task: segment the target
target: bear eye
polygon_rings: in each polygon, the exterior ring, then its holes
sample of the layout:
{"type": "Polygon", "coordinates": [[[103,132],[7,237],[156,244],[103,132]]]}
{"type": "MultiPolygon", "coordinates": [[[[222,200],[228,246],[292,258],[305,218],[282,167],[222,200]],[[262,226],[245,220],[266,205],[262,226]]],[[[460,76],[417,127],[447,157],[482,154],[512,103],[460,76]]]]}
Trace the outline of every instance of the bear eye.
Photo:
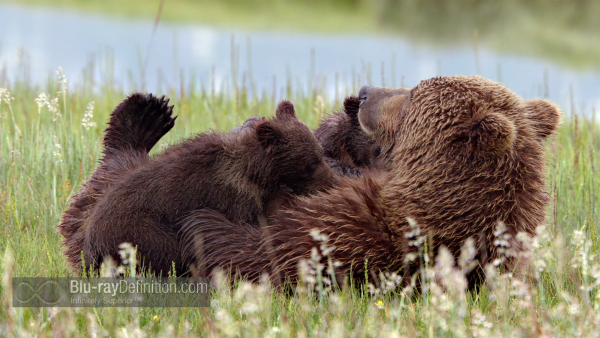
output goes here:
{"type": "Polygon", "coordinates": [[[367,98],[368,97],[364,96],[359,98],[360,99],[359,108],[362,107],[362,106],[365,102],[367,98]]]}
{"type": "Polygon", "coordinates": [[[318,158],[313,158],[309,163],[309,169],[312,170],[316,169],[320,162],[318,158]]]}
{"type": "Polygon", "coordinates": [[[375,149],[375,157],[379,157],[381,153],[381,149],[380,146],[377,146],[375,149]]]}

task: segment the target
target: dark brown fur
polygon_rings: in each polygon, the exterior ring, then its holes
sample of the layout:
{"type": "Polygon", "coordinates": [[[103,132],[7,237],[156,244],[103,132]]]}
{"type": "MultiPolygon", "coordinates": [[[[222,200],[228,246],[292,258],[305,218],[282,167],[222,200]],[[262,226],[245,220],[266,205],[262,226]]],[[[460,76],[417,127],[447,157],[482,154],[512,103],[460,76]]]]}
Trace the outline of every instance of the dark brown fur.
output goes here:
{"type": "Polygon", "coordinates": [[[342,263],[337,272],[348,273],[351,269],[356,276],[364,276],[365,258],[374,271],[396,269],[401,267],[402,252],[390,241],[389,231],[383,227],[384,211],[380,202],[381,187],[374,178],[385,174],[365,171],[362,177],[349,177],[341,178],[334,188],[313,197],[302,197],[295,200],[293,206],[282,211],[271,218],[268,226],[260,228],[232,223],[217,212],[209,210],[197,210],[182,221],[182,254],[191,262],[197,262],[193,269],[200,276],[210,275],[217,268],[232,269],[233,275],[256,280],[263,271],[270,273],[275,280],[281,281],[287,276],[295,279],[297,275],[297,262],[301,259],[310,259],[313,246],[319,248],[321,243],[314,240],[310,233],[313,228],[330,237],[329,245],[336,246],[333,257],[342,263]],[[198,259],[188,259],[193,256],[198,259]]]}
{"type": "Polygon", "coordinates": [[[83,249],[85,236],[84,230],[91,210],[113,182],[127,172],[144,164],[149,161],[148,153],[161,137],[173,127],[176,117],[171,118],[173,106],[168,106],[168,101],[163,97],[159,99],[150,94],[134,93],[115,108],[111,115],[103,142],[104,148],[100,165],[91,176],[88,181],[84,183],[79,193],[74,196],[70,205],[63,215],[58,230],[65,239],[63,243],[68,264],[77,272],[82,269],[81,254],[83,249]]]}
{"type": "Polygon", "coordinates": [[[108,189],[103,199],[99,201],[90,216],[85,237],[84,256],[86,263],[97,268],[106,255],[118,261],[118,244],[128,242],[138,247],[138,256],[145,268],[150,268],[156,273],[166,275],[175,261],[177,272],[183,270],[179,252],[179,219],[195,209],[210,208],[217,210],[234,223],[258,224],[258,218],[272,200],[278,200],[288,193],[299,195],[310,193],[328,186],[333,182],[332,172],[324,161],[322,149],[308,128],[297,119],[292,104],[286,100],[279,105],[275,118],[259,122],[248,132],[225,134],[213,132],[206,133],[169,148],[162,155],[142,166],[125,174],[108,189]]]}
{"type": "MultiPolygon", "coordinates": [[[[331,190],[308,198],[300,198],[294,205],[273,217],[260,234],[245,227],[238,227],[248,233],[233,235],[233,225],[217,215],[209,213],[190,215],[182,231],[186,240],[184,253],[195,253],[209,267],[229,267],[247,277],[255,278],[260,271],[267,271],[275,278],[284,274],[296,279],[298,259],[310,257],[311,248],[320,246],[308,233],[315,228],[330,237],[326,245],[334,246],[333,259],[342,262],[336,273],[347,275],[352,267],[355,276],[362,276],[366,258],[373,271],[396,271],[403,267],[406,254],[415,248],[409,246],[406,235],[411,229],[407,218],[414,219],[435,250],[446,245],[455,256],[468,237],[473,238],[479,251],[478,258],[482,266],[502,256],[494,244],[494,230],[499,220],[505,222],[511,247],[518,252],[521,248],[514,236],[520,231],[533,236],[536,227],[545,224],[545,214],[549,199],[545,182],[544,139],[555,131],[561,119],[557,107],[545,100],[523,100],[500,84],[479,77],[451,76],[425,80],[411,90],[384,88],[371,88],[364,93],[364,103],[359,112],[360,123],[393,158],[391,170],[379,176],[347,179],[331,190]]],[[[507,269],[515,268],[514,262],[509,256],[503,265],[507,269]]],[[[410,266],[404,266],[404,272],[410,272],[410,266]]]]}
{"type": "Polygon", "coordinates": [[[327,164],[340,175],[353,175],[360,176],[363,169],[369,169],[378,166],[379,157],[381,149],[373,137],[369,135],[362,130],[358,119],[360,101],[358,97],[350,96],[344,100],[344,108],[342,112],[338,112],[328,116],[324,119],[314,133],[317,139],[323,148],[327,164]]]}

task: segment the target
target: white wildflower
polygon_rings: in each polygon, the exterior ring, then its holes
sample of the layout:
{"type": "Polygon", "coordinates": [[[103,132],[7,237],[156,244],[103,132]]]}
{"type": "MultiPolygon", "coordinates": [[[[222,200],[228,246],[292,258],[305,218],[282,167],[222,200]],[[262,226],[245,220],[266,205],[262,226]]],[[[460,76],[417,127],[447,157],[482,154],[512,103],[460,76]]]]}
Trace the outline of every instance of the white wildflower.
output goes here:
{"type": "MultiPolygon", "coordinates": [[[[14,96],[13,98],[7,88],[0,88],[0,107],[4,101],[8,106],[10,111],[10,102],[14,100],[14,96]]],[[[2,111],[0,111],[0,118],[3,116],[2,111]]]]}
{"type": "Polygon", "coordinates": [[[4,88],[0,88],[0,105],[1,105],[3,101],[9,103],[14,100],[14,97],[11,96],[11,94],[8,89],[4,88]]]}
{"type": "Polygon", "coordinates": [[[50,112],[54,114],[53,119],[55,122],[57,118],[62,116],[62,115],[59,110],[58,103],[58,97],[52,98],[50,98],[47,94],[42,92],[35,100],[38,106],[38,113],[41,113],[41,109],[45,106],[47,107],[50,112]]]}
{"type": "Polygon", "coordinates": [[[469,237],[465,242],[461,248],[460,256],[458,261],[463,273],[467,273],[476,267],[478,263],[475,259],[477,254],[477,250],[475,247],[475,242],[473,238],[469,237]]]}
{"type": "Polygon", "coordinates": [[[320,243],[319,247],[311,247],[311,259],[303,259],[299,261],[298,267],[300,280],[304,282],[306,286],[306,290],[300,290],[309,292],[312,290],[317,290],[321,296],[330,291],[333,285],[335,276],[334,268],[342,263],[333,260],[331,255],[336,247],[326,245],[329,239],[328,235],[321,233],[317,228],[310,231],[311,238],[320,243]],[[322,261],[325,257],[326,262],[322,261]]]}
{"type": "Polygon", "coordinates": [[[490,337],[490,331],[493,327],[492,322],[478,309],[476,308],[471,311],[471,331],[474,337],[490,337]]]}
{"type": "Polygon", "coordinates": [[[53,135],[54,147],[55,147],[53,155],[54,154],[58,159],[58,161],[62,161],[62,156],[61,152],[62,148],[60,144],[56,135],[53,135]]]}
{"type": "Polygon", "coordinates": [[[64,89],[68,81],[66,74],[64,74],[62,67],[59,66],[57,69],[57,76],[58,80],[57,83],[60,84],[64,89]]]}
{"type": "Polygon", "coordinates": [[[323,116],[325,108],[325,105],[323,97],[320,95],[316,96],[315,105],[313,109],[317,115],[318,119],[321,120],[319,119],[323,116]]]}
{"type": "Polygon", "coordinates": [[[404,234],[404,238],[410,239],[407,244],[410,246],[420,247],[424,242],[426,238],[426,236],[419,236],[421,235],[420,228],[415,220],[409,217],[407,217],[407,223],[408,221],[410,228],[411,226],[411,231],[408,232],[404,234]]]}
{"type": "Polygon", "coordinates": [[[88,105],[84,116],[82,120],[82,124],[86,130],[89,130],[89,128],[96,126],[96,122],[91,121],[93,117],[94,101],[93,101],[88,104],[88,105]]]}
{"type": "Polygon", "coordinates": [[[590,261],[594,261],[594,256],[590,253],[592,249],[592,243],[590,239],[588,239],[584,231],[585,223],[581,230],[576,230],[573,232],[572,243],[575,247],[575,251],[574,256],[572,260],[572,268],[581,268],[582,276],[587,277],[590,270],[590,261]]]}
{"type": "Polygon", "coordinates": [[[496,268],[506,261],[506,258],[512,254],[510,247],[511,247],[510,243],[511,235],[507,233],[508,229],[503,221],[498,221],[495,229],[493,233],[495,238],[493,245],[497,247],[497,251],[501,257],[496,258],[492,263],[496,268]]]}

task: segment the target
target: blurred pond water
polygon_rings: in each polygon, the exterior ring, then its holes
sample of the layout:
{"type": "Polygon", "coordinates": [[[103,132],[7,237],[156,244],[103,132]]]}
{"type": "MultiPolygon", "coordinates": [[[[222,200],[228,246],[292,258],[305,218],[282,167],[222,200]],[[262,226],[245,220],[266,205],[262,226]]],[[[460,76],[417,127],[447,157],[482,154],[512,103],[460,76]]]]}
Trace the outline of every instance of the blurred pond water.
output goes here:
{"type": "Polygon", "coordinates": [[[73,85],[83,79],[84,70],[92,70],[96,81],[111,81],[129,91],[142,90],[163,93],[172,87],[179,89],[181,83],[195,82],[209,90],[213,86],[218,90],[231,87],[233,75],[238,85],[246,85],[251,93],[275,92],[278,100],[285,97],[286,86],[325,93],[330,99],[355,91],[362,84],[412,87],[420,81],[437,75],[478,74],[503,83],[524,98],[546,97],[562,105],[567,114],[572,106],[586,114],[600,103],[600,73],[596,70],[575,70],[538,58],[496,53],[489,50],[463,47],[452,48],[412,43],[400,37],[386,37],[363,35],[325,35],[231,30],[197,25],[160,23],[149,49],[154,21],[117,19],[69,11],[61,11],[0,4],[0,81],[24,80],[42,85],[58,67],[62,67],[73,85]]]}

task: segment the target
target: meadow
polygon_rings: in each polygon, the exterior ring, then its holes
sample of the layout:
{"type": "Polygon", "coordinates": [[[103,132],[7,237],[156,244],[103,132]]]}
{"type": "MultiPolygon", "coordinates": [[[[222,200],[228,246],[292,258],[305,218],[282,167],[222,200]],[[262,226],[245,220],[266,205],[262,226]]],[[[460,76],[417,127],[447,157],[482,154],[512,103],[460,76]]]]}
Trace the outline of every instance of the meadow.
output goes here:
{"type": "MultiPolygon", "coordinates": [[[[341,289],[322,285],[327,276],[327,267],[316,264],[292,295],[275,291],[266,280],[253,284],[241,281],[231,287],[216,277],[210,308],[12,308],[11,276],[71,276],[63,255],[56,227],[70,200],[93,171],[101,154],[102,133],[111,110],[129,93],[111,81],[96,79],[88,72],[75,82],[59,70],[41,87],[18,79],[10,83],[0,78],[0,246],[2,281],[0,285],[0,336],[201,336],[320,337],[324,336],[419,337],[564,337],[600,335],[600,150],[600,127],[595,111],[583,113],[572,104],[563,108],[563,122],[558,133],[547,142],[548,182],[553,201],[548,211],[548,224],[538,230],[538,237],[526,241],[529,264],[527,272],[520,278],[488,267],[488,281],[478,290],[466,290],[463,269],[468,257],[458,266],[450,267],[447,254],[432,258],[425,248],[421,251],[423,291],[418,293],[409,288],[400,288],[394,274],[369,278],[369,285],[348,285],[341,289]]],[[[155,148],[154,152],[196,133],[211,129],[227,131],[251,116],[273,115],[276,103],[272,92],[251,93],[242,82],[216,89],[212,84],[184,83],[182,79],[180,86],[163,93],[169,97],[179,118],[174,128],[155,148]]],[[[335,98],[321,97],[319,87],[300,90],[289,86],[283,95],[294,103],[299,118],[314,129],[323,116],[340,105],[344,92],[335,98]]]]}

